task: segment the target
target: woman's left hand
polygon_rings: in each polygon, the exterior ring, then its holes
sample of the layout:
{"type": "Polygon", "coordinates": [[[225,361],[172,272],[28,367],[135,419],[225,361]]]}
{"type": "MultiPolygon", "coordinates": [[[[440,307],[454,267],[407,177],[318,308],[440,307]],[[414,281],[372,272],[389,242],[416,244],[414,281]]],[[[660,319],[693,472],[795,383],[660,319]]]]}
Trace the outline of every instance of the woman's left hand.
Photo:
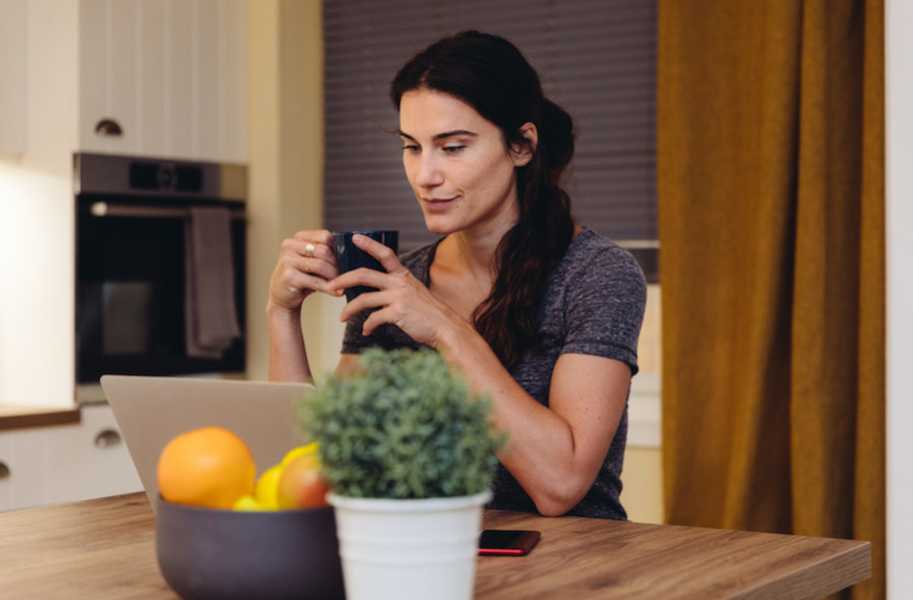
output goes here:
{"type": "Polygon", "coordinates": [[[356,234],[352,237],[355,244],[380,262],[386,273],[366,268],[361,268],[342,274],[329,282],[327,287],[330,292],[356,286],[376,288],[376,292],[363,293],[347,304],[341,313],[340,320],[345,321],[366,309],[379,308],[365,320],[362,335],[370,335],[380,324],[389,323],[395,325],[417,342],[437,349],[443,334],[450,329],[464,327],[469,324],[447,305],[433,296],[426,286],[414,277],[410,271],[400,263],[395,253],[388,247],[368,237],[356,234]]]}

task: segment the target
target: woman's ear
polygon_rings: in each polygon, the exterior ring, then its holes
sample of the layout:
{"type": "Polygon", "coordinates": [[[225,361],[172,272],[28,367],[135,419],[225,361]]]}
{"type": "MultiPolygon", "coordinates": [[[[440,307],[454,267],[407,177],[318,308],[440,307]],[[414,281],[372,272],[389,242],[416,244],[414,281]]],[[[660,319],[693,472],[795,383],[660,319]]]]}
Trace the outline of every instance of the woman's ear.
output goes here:
{"type": "Polygon", "coordinates": [[[534,123],[526,122],[519,129],[521,136],[527,140],[529,144],[513,144],[511,147],[510,155],[515,167],[520,167],[524,166],[530,162],[537,146],[538,142],[538,132],[534,123]]]}

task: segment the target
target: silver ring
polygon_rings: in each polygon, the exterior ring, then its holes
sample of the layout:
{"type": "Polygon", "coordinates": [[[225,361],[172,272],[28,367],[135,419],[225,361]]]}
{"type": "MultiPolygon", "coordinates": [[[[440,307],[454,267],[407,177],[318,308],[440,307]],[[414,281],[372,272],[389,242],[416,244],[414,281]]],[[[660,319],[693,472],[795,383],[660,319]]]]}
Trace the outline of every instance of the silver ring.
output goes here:
{"type": "Polygon", "coordinates": [[[307,243],[304,248],[305,255],[309,257],[313,257],[315,252],[316,248],[312,243],[307,243]]]}

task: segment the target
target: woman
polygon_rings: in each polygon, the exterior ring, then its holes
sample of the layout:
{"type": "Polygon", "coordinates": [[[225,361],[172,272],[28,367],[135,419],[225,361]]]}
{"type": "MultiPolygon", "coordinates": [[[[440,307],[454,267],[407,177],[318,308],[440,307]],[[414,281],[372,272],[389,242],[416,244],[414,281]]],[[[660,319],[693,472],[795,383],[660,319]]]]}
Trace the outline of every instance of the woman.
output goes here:
{"type": "Polygon", "coordinates": [[[315,290],[336,296],[349,286],[366,285],[379,291],[360,295],[345,306],[340,318],[348,323],[337,373],[351,371],[361,350],[369,346],[434,348],[466,377],[472,387],[492,397],[495,424],[509,434],[509,444],[502,450],[492,506],[498,508],[623,519],[627,516],[618,498],[627,426],[627,397],[631,378],[637,371],[636,348],[645,304],[645,284],[642,272],[631,255],[598,233],[573,224],[569,197],[557,184],[574,151],[572,121],[568,114],[543,96],[538,75],[512,43],[496,36],[470,31],[440,40],[410,60],[392,81],[391,98],[399,114],[405,172],[429,230],[441,236],[437,242],[400,256],[370,239],[356,236],[354,243],[380,260],[387,273],[362,269],[338,275],[328,231],[302,231],[284,242],[271,282],[267,311],[271,336],[270,379],[311,381],[299,320],[301,301],[315,290]]]}

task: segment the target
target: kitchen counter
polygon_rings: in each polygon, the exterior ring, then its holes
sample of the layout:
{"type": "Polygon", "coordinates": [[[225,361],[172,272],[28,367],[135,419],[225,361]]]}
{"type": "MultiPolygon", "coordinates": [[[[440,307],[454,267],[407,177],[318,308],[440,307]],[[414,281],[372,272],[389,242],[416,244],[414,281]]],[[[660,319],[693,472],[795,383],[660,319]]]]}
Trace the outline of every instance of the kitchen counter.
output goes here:
{"type": "MultiPolygon", "coordinates": [[[[541,530],[543,539],[528,557],[479,557],[475,598],[487,600],[515,600],[524,598],[677,599],[745,598],[798,600],[820,598],[869,578],[872,569],[869,542],[747,532],[631,523],[573,517],[545,518],[530,514],[488,510],[483,521],[486,528],[541,530]]],[[[71,504],[0,513],[0,590],[16,599],[93,598],[176,598],[159,574],[155,556],[153,515],[144,494],[131,494],[71,504]]]]}
{"type": "Polygon", "coordinates": [[[79,406],[63,407],[0,405],[0,431],[5,430],[76,423],[80,423],[80,411],[79,406]]]}

